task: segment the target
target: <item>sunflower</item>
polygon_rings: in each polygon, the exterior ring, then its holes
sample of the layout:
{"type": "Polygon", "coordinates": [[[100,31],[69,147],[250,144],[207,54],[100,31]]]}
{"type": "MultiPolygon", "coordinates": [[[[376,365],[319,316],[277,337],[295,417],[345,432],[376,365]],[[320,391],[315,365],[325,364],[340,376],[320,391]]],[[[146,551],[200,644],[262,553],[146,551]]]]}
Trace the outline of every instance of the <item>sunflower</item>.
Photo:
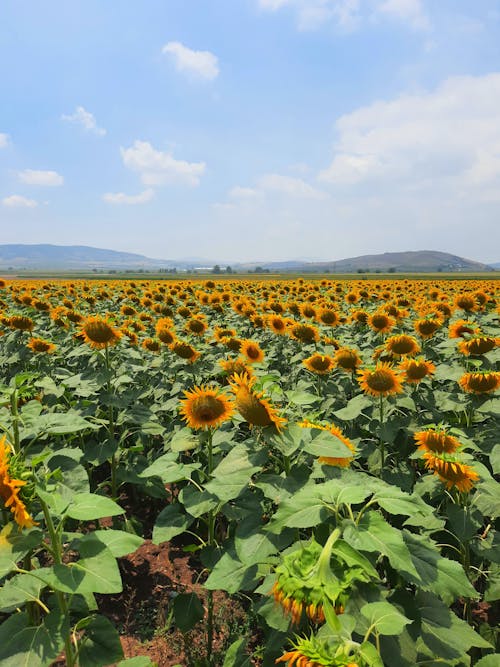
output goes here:
{"type": "Polygon", "coordinates": [[[358,372],[359,377],[358,380],[361,388],[364,392],[373,396],[386,396],[402,392],[401,376],[395,372],[390,364],[381,361],[374,369],[366,369],[358,372]]]}
{"type": "Polygon", "coordinates": [[[437,318],[422,318],[414,322],[414,328],[423,339],[427,339],[432,337],[436,331],[440,328],[442,324],[442,320],[437,318]]]}
{"type": "Polygon", "coordinates": [[[475,298],[473,294],[461,294],[456,297],[454,302],[456,307],[463,310],[467,312],[473,311],[477,309],[477,303],[475,298]]]}
{"type": "Polygon", "coordinates": [[[449,326],[449,338],[464,338],[467,334],[471,335],[480,333],[475,323],[467,320],[458,320],[449,326]]]}
{"type": "Polygon", "coordinates": [[[420,350],[420,347],[416,339],[412,336],[404,334],[392,336],[386,340],[385,345],[387,350],[393,354],[401,356],[417,354],[420,350]]]}
{"type": "Polygon", "coordinates": [[[322,324],[324,324],[331,327],[336,326],[340,323],[340,317],[337,311],[331,308],[323,307],[318,311],[317,316],[317,321],[322,324]]]}
{"type": "Polygon", "coordinates": [[[368,312],[364,310],[359,309],[357,310],[352,312],[351,317],[351,321],[358,323],[356,324],[366,325],[368,322],[369,314],[368,312]]]}
{"type": "Polygon", "coordinates": [[[358,654],[352,653],[353,648],[349,647],[344,650],[336,646],[332,647],[331,643],[326,639],[322,639],[314,635],[309,638],[301,637],[296,637],[296,641],[292,643],[293,650],[285,652],[284,654],[275,660],[275,664],[282,663],[287,663],[287,667],[323,667],[327,666],[344,667],[360,667],[365,664],[362,657],[358,657],[358,654]]]}
{"type": "Polygon", "coordinates": [[[207,386],[198,386],[189,391],[184,391],[186,398],[181,401],[182,406],[181,411],[183,418],[192,429],[205,429],[218,427],[222,423],[230,418],[234,411],[234,403],[226,397],[219,388],[211,388],[207,386]]]}
{"type": "Polygon", "coordinates": [[[216,326],[214,332],[214,336],[215,340],[219,342],[223,342],[227,338],[231,338],[236,336],[236,332],[234,329],[224,328],[216,326]]]}
{"type": "Polygon", "coordinates": [[[466,493],[472,489],[475,482],[479,479],[479,475],[474,471],[472,467],[463,463],[453,454],[430,452],[425,452],[423,456],[426,468],[433,471],[445,485],[448,490],[455,486],[460,491],[466,493]]]}
{"type": "Polygon", "coordinates": [[[171,330],[167,328],[163,328],[157,327],[156,330],[156,334],[159,340],[166,345],[172,345],[176,338],[175,333],[171,330]]]}
{"type": "Polygon", "coordinates": [[[142,343],[142,345],[143,349],[156,353],[160,351],[161,348],[160,343],[158,340],[151,338],[146,338],[142,343]]]}
{"type": "MultiPolygon", "coordinates": [[[[354,445],[343,433],[340,428],[339,428],[333,424],[322,425],[308,421],[310,420],[305,420],[298,425],[302,428],[306,428],[317,429],[328,432],[338,439],[354,454],[356,453],[356,449],[354,445]]],[[[340,467],[348,467],[353,460],[354,457],[333,457],[321,456],[317,459],[319,463],[340,467]]]]}
{"type": "Polygon", "coordinates": [[[361,359],[358,354],[356,350],[349,348],[345,347],[337,350],[334,355],[333,359],[336,366],[347,372],[353,372],[362,364],[361,359]]]}
{"type": "Polygon", "coordinates": [[[265,355],[263,350],[262,350],[257,342],[247,339],[242,339],[241,342],[240,351],[247,359],[249,363],[258,363],[264,360],[265,355]]]}
{"type": "Polygon", "coordinates": [[[89,316],[84,321],[82,325],[82,331],[85,342],[95,349],[103,349],[111,345],[115,345],[121,337],[121,332],[113,327],[107,320],[99,316],[89,316]]]}
{"type": "Polygon", "coordinates": [[[294,339],[300,342],[305,344],[310,343],[317,342],[320,337],[317,328],[312,325],[304,324],[297,323],[290,326],[289,331],[290,336],[294,339]]]}
{"type": "Polygon", "coordinates": [[[188,342],[177,340],[169,346],[172,352],[181,358],[186,360],[192,364],[200,355],[188,342]]]}
{"type": "Polygon", "coordinates": [[[250,377],[252,376],[252,372],[249,366],[245,362],[245,360],[241,358],[234,359],[220,360],[219,364],[227,376],[246,373],[250,377]]]}
{"type": "Polygon", "coordinates": [[[37,525],[28,512],[24,503],[19,497],[20,488],[27,483],[24,481],[11,478],[9,469],[11,449],[6,440],[6,435],[0,439],[0,498],[3,502],[6,508],[10,508],[16,522],[21,528],[30,528],[37,525]]]}
{"type": "Polygon", "coordinates": [[[375,313],[368,317],[368,324],[375,332],[380,333],[387,333],[394,327],[395,323],[395,319],[389,315],[382,313],[375,313]]]}
{"type": "Polygon", "coordinates": [[[291,321],[278,315],[272,315],[267,317],[266,321],[268,326],[275,334],[282,335],[286,333],[287,328],[291,321]]]}
{"type": "Polygon", "coordinates": [[[460,341],[458,345],[459,351],[466,356],[479,356],[487,353],[492,350],[500,344],[500,339],[487,336],[473,336],[475,337],[460,341]]]}
{"type": "Polygon", "coordinates": [[[443,429],[434,429],[432,428],[425,431],[421,431],[414,433],[414,438],[419,450],[435,453],[453,453],[461,447],[460,442],[454,437],[450,435],[443,429]]]}
{"type": "Polygon", "coordinates": [[[479,371],[475,372],[466,373],[460,378],[459,383],[462,389],[468,393],[481,394],[490,393],[496,391],[500,386],[500,372],[492,371],[479,371]]]}
{"type": "Polygon", "coordinates": [[[418,358],[416,359],[406,359],[399,364],[399,369],[403,372],[405,381],[414,384],[418,384],[426,377],[434,374],[435,370],[435,366],[432,362],[424,360],[423,358],[418,358]]]}
{"type": "Polygon", "coordinates": [[[56,345],[48,341],[46,341],[40,338],[31,338],[29,342],[27,343],[27,347],[35,353],[45,353],[50,354],[54,352],[56,348],[56,345]]]}
{"type": "Polygon", "coordinates": [[[324,375],[329,373],[335,366],[333,358],[327,355],[323,355],[316,353],[306,359],[302,363],[309,371],[318,375],[324,375]]]}
{"type": "Polygon", "coordinates": [[[252,387],[256,378],[251,378],[245,374],[234,374],[230,382],[231,386],[235,396],[236,407],[242,416],[249,424],[264,427],[273,425],[279,432],[287,420],[279,416],[276,410],[263,395],[261,392],[253,392],[252,387]]]}
{"type": "Polygon", "coordinates": [[[208,327],[206,323],[202,318],[198,317],[193,317],[187,321],[186,326],[186,331],[195,335],[200,336],[204,334],[208,327]]]}
{"type": "Polygon", "coordinates": [[[33,320],[29,317],[25,316],[18,316],[14,315],[9,318],[9,324],[11,328],[21,331],[26,331],[30,332],[34,329],[34,324],[33,320]]]}

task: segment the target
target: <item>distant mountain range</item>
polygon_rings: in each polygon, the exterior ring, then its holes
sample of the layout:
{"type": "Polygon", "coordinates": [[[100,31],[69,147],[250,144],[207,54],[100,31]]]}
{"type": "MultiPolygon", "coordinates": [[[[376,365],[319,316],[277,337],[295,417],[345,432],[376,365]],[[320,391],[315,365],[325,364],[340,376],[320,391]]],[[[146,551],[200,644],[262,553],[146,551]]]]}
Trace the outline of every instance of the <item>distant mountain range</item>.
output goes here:
{"type": "Polygon", "coordinates": [[[82,246],[61,246],[46,244],[31,245],[27,244],[0,244],[0,271],[139,271],[170,271],[174,269],[182,271],[220,266],[223,271],[229,263],[236,272],[265,271],[279,273],[310,273],[327,272],[334,273],[409,272],[476,272],[491,271],[493,267],[500,270],[500,262],[490,265],[474,261],[450,254],[436,251],[418,251],[376,254],[325,262],[294,260],[283,262],[270,262],[234,263],[217,261],[195,257],[178,260],[152,259],[139,254],[82,246]]]}

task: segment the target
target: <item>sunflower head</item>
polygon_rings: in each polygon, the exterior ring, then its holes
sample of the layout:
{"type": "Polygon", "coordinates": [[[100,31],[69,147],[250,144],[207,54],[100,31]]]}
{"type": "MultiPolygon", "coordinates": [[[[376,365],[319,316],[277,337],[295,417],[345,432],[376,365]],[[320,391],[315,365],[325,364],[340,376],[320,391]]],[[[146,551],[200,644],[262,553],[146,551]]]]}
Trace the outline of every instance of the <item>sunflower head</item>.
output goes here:
{"type": "Polygon", "coordinates": [[[420,351],[420,347],[416,339],[412,336],[404,334],[392,336],[386,340],[385,345],[387,350],[393,354],[401,356],[412,355],[416,354],[420,351]]]}
{"type": "Polygon", "coordinates": [[[401,378],[399,374],[395,372],[390,364],[381,361],[374,369],[366,369],[358,372],[359,377],[358,381],[362,390],[366,393],[373,396],[386,396],[402,392],[401,378]]]}
{"type": "Polygon", "coordinates": [[[344,347],[337,350],[335,353],[333,358],[336,366],[347,372],[354,372],[361,364],[361,359],[358,354],[356,350],[349,348],[344,347]]]}
{"type": "Polygon", "coordinates": [[[12,478],[10,469],[11,465],[11,448],[6,439],[6,435],[0,438],[0,501],[2,501],[6,509],[10,509],[16,523],[22,528],[30,528],[37,525],[29,513],[23,501],[19,496],[21,488],[27,483],[25,481],[12,478]]]}
{"type": "Polygon", "coordinates": [[[425,318],[419,319],[414,322],[414,327],[418,334],[424,339],[431,338],[442,325],[442,320],[436,317],[436,318],[429,317],[425,318]]]}
{"type": "Polygon", "coordinates": [[[368,323],[371,328],[375,331],[379,333],[387,333],[394,327],[395,323],[395,319],[389,315],[385,313],[379,312],[372,315],[368,317],[368,323]]]}
{"type": "Polygon", "coordinates": [[[246,374],[234,374],[230,382],[231,387],[235,395],[235,401],[236,407],[243,418],[251,425],[263,427],[274,426],[279,432],[286,422],[286,420],[278,415],[277,411],[263,395],[261,392],[256,392],[251,388],[255,382],[255,378],[251,378],[246,374]]]}
{"type": "Polygon", "coordinates": [[[424,360],[423,358],[418,358],[416,359],[406,359],[399,364],[399,369],[403,372],[404,380],[409,383],[418,384],[426,377],[433,375],[435,371],[435,366],[432,362],[424,360]]]}
{"type": "Polygon", "coordinates": [[[418,445],[418,449],[427,452],[440,453],[451,453],[456,451],[461,447],[460,443],[455,437],[448,434],[445,429],[432,429],[416,432],[414,436],[415,443],[418,445]]]}
{"type": "Polygon", "coordinates": [[[56,345],[48,341],[44,340],[40,338],[31,338],[29,342],[27,343],[27,347],[35,353],[45,353],[50,354],[54,352],[56,348],[56,345]]]}
{"type": "Polygon", "coordinates": [[[264,351],[262,350],[257,342],[247,339],[243,339],[245,340],[241,340],[240,353],[247,359],[249,363],[258,363],[264,360],[264,351]]]}
{"type": "Polygon", "coordinates": [[[34,329],[34,323],[31,318],[26,316],[14,315],[9,318],[9,324],[11,328],[21,331],[25,331],[30,332],[34,329]]]}
{"type": "Polygon", "coordinates": [[[335,366],[333,358],[327,355],[323,355],[316,353],[306,359],[302,362],[305,367],[311,372],[318,375],[325,375],[329,373],[335,366]]]}
{"type": "Polygon", "coordinates": [[[158,353],[160,351],[161,347],[159,340],[151,338],[146,338],[142,343],[142,347],[146,350],[154,353],[158,353]]]}
{"type": "Polygon", "coordinates": [[[476,336],[460,341],[458,345],[459,351],[466,356],[480,356],[489,352],[500,344],[500,339],[488,336],[476,336]]]}
{"type": "Polygon", "coordinates": [[[491,393],[500,388],[500,372],[490,371],[478,371],[474,372],[466,373],[460,378],[459,383],[461,387],[465,392],[479,394],[491,393]]]}
{"type": "Polygon", "coordinates": [[[288,331],[291,337],[296,340],[302,343],[306,344],[316,342],[320,339],[319,333],[316,327],[312,325],[298,323],[290,326],[288,331]]]}
{"type": "Polygon", "coordinates": [[[461,462],[457,454],[451,453],[449,454],[444,452],[440,453],[426,451],[423,456],[426,468],[430,470],[439,477],[448,490],[455,486],[461,492],[468,493],[473,487],[475,482],[479,480],[479,475],[474,471],[472,467],[461,462]]]}
{"type": "Polygon", "coordinates": [[[85,342],[95,349],[103,349],[108,346],[115,345],[121,337],[121,332],[113,327],[107,320],[99,316],[91,316],[86,318],[82,324],[81,331],[83,334],[85,342]]]}
{"type": "Polygon", "coordinates": [[[449,338],[464,338],[468,335],[474,335],[480,333],[475,323],[467,320],[459,320],[449,325],[449,338]]]}
{"type": "Polygon", "coordinates": [[[181,412],[185,420],[192,429],[201,429],[216,428],[222,423],[230,418],[234,410],[234,406],[231,400],[228,399],[220,389],[204,386],[200,386],[184,392],[186,398],[181,401],[181,412]]]}
{"type": "Polygon", "coordinates": [[[175,340],[170,346],[171,351],[179,357],[187,361],[192,364],[200,355],[189,343],[179,340],[175,340]]]}

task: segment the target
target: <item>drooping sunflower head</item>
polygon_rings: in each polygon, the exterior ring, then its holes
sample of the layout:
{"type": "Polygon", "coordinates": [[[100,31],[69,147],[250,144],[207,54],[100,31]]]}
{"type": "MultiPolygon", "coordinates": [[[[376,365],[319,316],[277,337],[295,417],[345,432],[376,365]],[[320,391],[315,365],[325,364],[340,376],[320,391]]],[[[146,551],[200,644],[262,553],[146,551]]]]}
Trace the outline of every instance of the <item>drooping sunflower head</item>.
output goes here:
{"type": "Polygon", "coordinates": [[[479,333],[479,329],[475,323],[467,320],[458,320],[449,325],[449,338],[464,338],[468,335],[473,335],[479,333]]]}
{"type": "Polygon", "coordinates": [[[417,354],[420,350],[420,347],[416,339],[412,336],[403,334],[392,336],[386,340],[385,345],[387,350],[393,354],[401,356],[417,354]]]}
{"type": "Polygon", "coordinates": [[[158,353],[160,351],[161,347],[159,340],[151,338],[146,338],[142,343],[142,347],[146,350],[154,353],[158,353]]]}
{"type": "Polygon", "coordinates": [[[399,369],[403,372],[404,380],[409,383],[416,384],[420,383],[424,378],[432,375],[435,371],[435,366],[432,362],[424,360],[423,358],[419,358],[415,359],[406,359],[399,364],[399,369]]]}
{"type": "Polygon", "coordinates": [[[448,490],[455,486],[461,492],[468,493],[473,487],[475,482],[479,480],[479,475],[472,467],[462,462],[456,454],[439,453],[435,452],[425,452],[423,456],[426,468],[433,471],[445,485],[448,490]]]}
{"type": "Polygon", "coordinates": [[[419,450],[436,453],[451,453],[457,451],[461,445],[457,438],[448,434],[445,429],[436,429],[432,428],[427,430],[414,433],[414,438],[419,450]]]}
{"type": "Polygon", "coordinates": [[[474,372],[466,373],[460,378],[459,383],[461,387],[465,392],[479,394],[491,393],[500,388],[500,372],[490,371],[478,371],[474,372]]]}
{"type": "Polygon", "coordinates": [[[56,345],[48,341],[44,340],[40,338],[31,338],[29,342],[27,343],[27,347],[37,354],[41,353],[45,353],[49,354],[53,353],[56,349],[56,345]]]}
{"type": "Polygon", "coordinates": [[[201,429],[216,428],[222,423],[230,418],[234,411],[234,405],[232,401],[226,397],[220,388],[212,388],[205,386],[200,386],[184,392],[186,398],[181,401],[181,412],[185,420],[192,429],[201,429]]]}
{"type": "Polygon", "coordinates": [[[241,340],[240,353],[247,359],[249,363],[258,363],[263,361],[265,356],[264,352],[261,348],[257,342],[247,339],[241,340]]]}
{"type": "Polygon", "coordinates": [[[401,376],[395,371],[389,363],[381,362],[373,369],[366,369],[358,372],[358,381],[362,390],[367,394],[374,396],[386,396],[402,392],[401,376]]]}
{"type": "Polygon", "coordinates": [[[0,438],[0,501],[2,501],[5,508],[10,510],[14,517],[15,522],[22,528],[30,528],[37,525],[29,513],[24,502],[19,496],[21,488],[26,485],[26,481],[13,478],[11,475],[11,448],[6,439],[6,435],[0,438]]]}
{"type": "Polygon", "coordinates": [[[84,337],[85,342],[95,349],[103,349],[109,346],[115,345],[121,338],[121,332],[113,327],[107,320],[99,316],[89,316],[82,322],[81,331],[84,337]]]}
{"type": "Polygon", "coordinates": [[[255,378],[251,378],[246,374],[234,374],[230,382],[231,387],[235,395],[235,401],[236,407],[241,415],[250,425],[263,427],[274,426],[279,432],[286,421],[263,395],[262,392],[255,392],[252,388],[255,382],[255,378]]]}
{"type": "Polygon", "coordinates": [[[489,352],[500,345],[500,339],[490,336],[475,336],[459,342],[458,347],[459,351],[466,356],[480,356],[489,352]]]}
{"type": "Polygon", "coordinates": [[[327,355],[323,355],[316,353],[306,359],[302,362],[305,367],[311,372],[318,375],[325,375],[329,373],[335,366],[333,358],[327,355]]]}

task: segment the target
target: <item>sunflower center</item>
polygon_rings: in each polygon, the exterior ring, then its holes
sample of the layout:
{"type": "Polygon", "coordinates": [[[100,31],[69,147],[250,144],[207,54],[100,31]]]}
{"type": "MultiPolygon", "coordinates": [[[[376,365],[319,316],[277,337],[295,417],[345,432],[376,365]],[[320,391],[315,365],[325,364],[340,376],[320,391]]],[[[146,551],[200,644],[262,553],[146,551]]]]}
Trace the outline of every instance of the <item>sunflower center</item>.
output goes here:
{"type": "Polygon", "coordinates": [[[371,389],[375,391],[380,392],[388,391],[394,388],[395,384],[394,378],[392,373],[382,369],[375,371],[365,379],[367,383],[371,389]]]}
{"type": "Polygon", "coordinates": [[[225,414],[226,407],[224,402],[214,396],[200,396],[193,401],[192,408],[193,415],[199,422],[209,423],[225,414]]]}

